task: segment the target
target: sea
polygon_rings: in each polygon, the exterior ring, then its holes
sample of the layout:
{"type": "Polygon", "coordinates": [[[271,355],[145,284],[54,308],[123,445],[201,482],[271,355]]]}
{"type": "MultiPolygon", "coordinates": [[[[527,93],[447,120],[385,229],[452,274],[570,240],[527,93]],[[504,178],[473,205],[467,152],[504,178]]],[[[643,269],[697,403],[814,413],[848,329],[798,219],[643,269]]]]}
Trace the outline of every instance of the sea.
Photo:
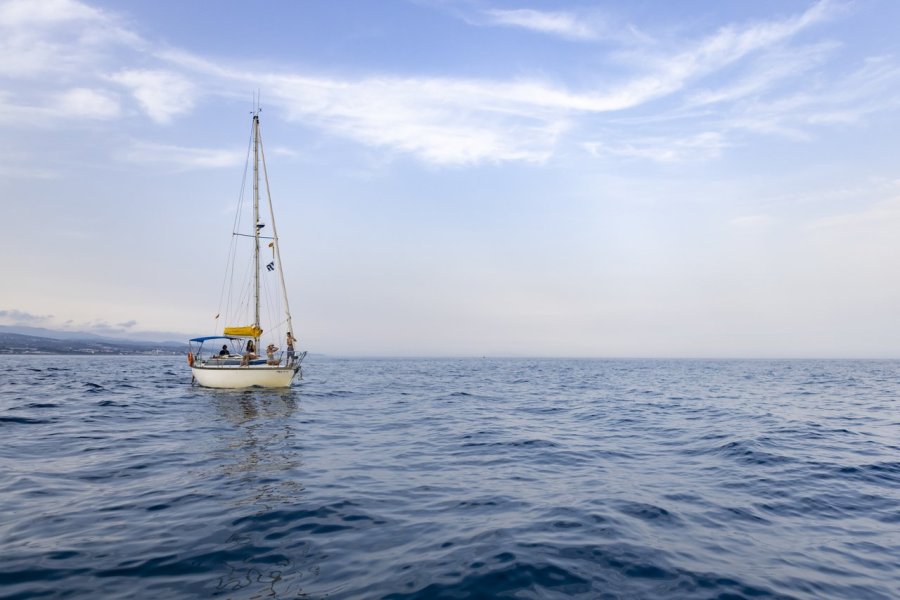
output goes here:
{"type": "Polygon", "coordinates": [[[900,599],[900,361],[764,360],[352,359],[309,356],[302,379],[286,390],[212,390],[194,386],[184,357],[0,356],[0,598],[50,598],[563,599],[900,599]]]}

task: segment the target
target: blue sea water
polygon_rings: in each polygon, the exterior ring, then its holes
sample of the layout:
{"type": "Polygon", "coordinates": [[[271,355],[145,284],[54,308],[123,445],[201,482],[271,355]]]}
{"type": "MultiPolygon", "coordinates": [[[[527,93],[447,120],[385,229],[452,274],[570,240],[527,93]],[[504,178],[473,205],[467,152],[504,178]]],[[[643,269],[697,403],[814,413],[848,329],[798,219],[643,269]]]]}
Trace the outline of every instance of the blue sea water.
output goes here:
{"type": "Polygon", "coordinates": [[[900,599],[900,361],[384,360],[309,358],[304,381],[287,390],[218,391],[192,387],[184,358],[0,356],[0,598],[328,598],[332,599],[529,598],[787,598],[900,599]]]}

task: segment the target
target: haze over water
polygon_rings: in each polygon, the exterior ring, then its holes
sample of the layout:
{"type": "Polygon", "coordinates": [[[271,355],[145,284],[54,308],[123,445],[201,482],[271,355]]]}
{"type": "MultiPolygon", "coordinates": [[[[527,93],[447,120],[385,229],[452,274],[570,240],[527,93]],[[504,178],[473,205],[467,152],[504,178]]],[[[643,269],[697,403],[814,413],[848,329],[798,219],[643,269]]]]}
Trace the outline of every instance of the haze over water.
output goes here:
{"type": "Polygon", "coordinates": [[[895,361],[366,360],[308,359],[306,380],[288,390],[215,391],[192,387],[183,358],[0,357],[0,598],[62,597],[281,598],[900,598],[900,409],[900,364],[895,361]]]}

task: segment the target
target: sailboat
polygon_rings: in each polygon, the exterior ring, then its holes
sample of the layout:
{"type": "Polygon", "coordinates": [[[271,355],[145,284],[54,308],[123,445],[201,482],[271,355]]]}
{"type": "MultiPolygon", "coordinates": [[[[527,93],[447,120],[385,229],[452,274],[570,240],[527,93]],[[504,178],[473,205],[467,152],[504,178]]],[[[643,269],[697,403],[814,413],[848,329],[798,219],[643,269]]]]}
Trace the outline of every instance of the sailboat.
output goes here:
{"type": "MultiPolygon", "coordinates": [[[[237,259],[248,244],[252,249],[252,263],[244,274],[249,281],[247,286],[230,286],[225,312],[226,322],[239,324],[225,326],[221,334],[190,339],[188,361],[195,382],[204,387],[217,388],[240,388],[253,387],[280,388],[289,387],[298,374],[302,380],[301,364],[307,352],[294,352],[295,337],[284,278],[280,249],[260,132],[259,116],[260,108],[253,110],[251,139],[253,167],[252,184],[252,222],[248,225],[241,225],[241,206],[236,213],[226,281],[243,280],[237,273],[237,259]],[[262,222],[260,212],[260,162],[268,203],[268,214],[271,227],[269,236],[263,233],[266,224],[262,222]],[[262,271],[261,253],[271,249],[271,259],[262,271]],[[268,330],[262,328],[263,294],[266,298],[265,304],[268,330]],[[283,340],[285,349],[277,347],[283,340]],[[260,349],[268,341],[265,351],[260,349]]],[[[226,295],[223,287],[223,300],[226,295]]]]}

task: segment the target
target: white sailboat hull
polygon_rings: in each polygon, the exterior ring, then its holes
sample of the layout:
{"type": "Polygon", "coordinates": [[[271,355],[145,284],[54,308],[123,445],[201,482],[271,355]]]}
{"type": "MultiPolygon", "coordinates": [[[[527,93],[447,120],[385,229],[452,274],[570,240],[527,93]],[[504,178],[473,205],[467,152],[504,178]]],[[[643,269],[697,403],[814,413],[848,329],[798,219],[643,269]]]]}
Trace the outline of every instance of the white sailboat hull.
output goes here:
{"type": "Polygon", "coordinates": [[[300,367],[281,367],[264,365],[256,366],[239,366],[235,367],[221,366],[195,366],[190,367],[196,382],[203,387],[232,389],[253,387],[280,388],[289,387],[300,367]]]}

